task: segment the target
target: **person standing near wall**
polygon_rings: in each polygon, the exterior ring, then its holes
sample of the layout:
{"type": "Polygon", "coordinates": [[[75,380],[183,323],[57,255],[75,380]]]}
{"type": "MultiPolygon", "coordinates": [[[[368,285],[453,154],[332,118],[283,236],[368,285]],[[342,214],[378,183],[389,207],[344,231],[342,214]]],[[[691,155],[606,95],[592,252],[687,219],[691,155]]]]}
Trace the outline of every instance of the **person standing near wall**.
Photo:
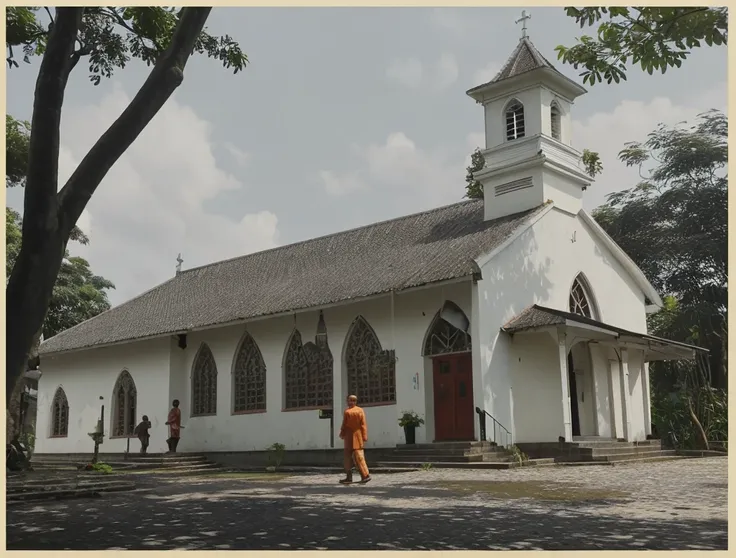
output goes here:
{"type": "Polygon", "coordinates": [[[353,482],[352,474],[353,460],[361,475],[361,483],[364,484],[370,481],[371,479],[364,455],[364,445],[367,440],[367,425],[365,415],[363,409],[357,406],[357,395],[349,395],[347,399],[348,408],[345,410],[342,425],[340,431],[340,438],[344,440],[344,467],[346,475],[345,479],[340,480],[340,484],[349,484],[353,482]]]}
{"type": "Polygon", "coordinates": [[[170,436],[167,442],[169,449],[169,453],[175,453],[180,439],[181,419],[181,412],[179,408],[179,400],[174,400],[172,403],[172,409],[170,410],[165,424],[169,426],[170,432],[170,436]]]}

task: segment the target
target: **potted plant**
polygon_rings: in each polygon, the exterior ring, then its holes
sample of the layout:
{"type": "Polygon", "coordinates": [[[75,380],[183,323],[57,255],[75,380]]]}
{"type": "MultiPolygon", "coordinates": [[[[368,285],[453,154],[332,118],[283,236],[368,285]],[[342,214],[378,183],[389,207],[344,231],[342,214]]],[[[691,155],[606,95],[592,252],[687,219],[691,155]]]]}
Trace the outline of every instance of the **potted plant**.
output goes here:
{"type": "Polygon", "coordinates": [[[399,426],[403,427],[407,444],[415,444],[415,432],[416,428],[424,424],[424,420],[414,411],[403,411],[400,419],[399,420],[399,426]]]}

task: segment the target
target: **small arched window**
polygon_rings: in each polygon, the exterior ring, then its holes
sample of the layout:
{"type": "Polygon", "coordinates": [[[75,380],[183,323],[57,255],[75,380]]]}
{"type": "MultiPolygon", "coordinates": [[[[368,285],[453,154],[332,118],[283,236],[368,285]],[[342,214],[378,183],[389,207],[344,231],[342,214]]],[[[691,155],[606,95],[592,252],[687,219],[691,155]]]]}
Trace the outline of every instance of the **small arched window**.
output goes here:
{"type": "Polygon", "coordinates": [[[259,348],[251,335],[246,333],[238,349],[233,372],[233,390],[234,394],[233,413],[239,413],[266,410],[266,366],[259,348]]]}
{"type": "Polygon", "coordinates": [[[593,300],[586,280],[580,273],[575,279],[571,288],[569,298],[569,312],[592,319],[597,319],[597,313],[594,306],[593,300]]]}
{"type": "Polygon", "coordinates": [[[551,134],[553,138],[557,140],[561,140],[561,112],[559,107],[556,102],[552,102],[550,110],[551,122],[551,134]]]}
{"type": "Polygon", "coordinates": [[[113,436],[132,436],[136,425],[137,391],[133,380],[130,374],[127,370],[123,370],[117,380],[113,392],[113,429],[112,427],[113,436]]]}
{"type": "Polygon", "coordinates": [[[192,377],[192,409],[191,416],[215,415],[217,411],[217,369],[214,357],[210,349],[206,343],[203,343],[198,353],[194,363],[192,377]]]}
{"type": "Polygon", "coordinates": [[[525,137],[524,107],[518,100],[514,99],[508,104],[505,112],[506,126],[506,136],[507,140],[512,140],[525,137]]]}
{"type": "Polygon", "coordinates": [[[68,436],[69,408],[67,397],[62,387],[58,387],[55,393],[52,404],[51,427],[51,437],[64,437],[68,436]]]}

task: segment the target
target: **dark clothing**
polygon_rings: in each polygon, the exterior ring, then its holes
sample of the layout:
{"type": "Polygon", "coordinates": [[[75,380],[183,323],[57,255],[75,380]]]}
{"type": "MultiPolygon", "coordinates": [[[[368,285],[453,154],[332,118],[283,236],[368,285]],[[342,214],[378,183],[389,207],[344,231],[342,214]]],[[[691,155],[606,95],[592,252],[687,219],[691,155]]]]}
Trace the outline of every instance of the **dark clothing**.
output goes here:
{"type": "Polygon", "coordinates": [[[149,430],[152,426],[150,421],[143,421],[137,425],[134,431],[138,438],[141,443],[141,453],[146,453],[149,444],[150,438],[149,430]]]}

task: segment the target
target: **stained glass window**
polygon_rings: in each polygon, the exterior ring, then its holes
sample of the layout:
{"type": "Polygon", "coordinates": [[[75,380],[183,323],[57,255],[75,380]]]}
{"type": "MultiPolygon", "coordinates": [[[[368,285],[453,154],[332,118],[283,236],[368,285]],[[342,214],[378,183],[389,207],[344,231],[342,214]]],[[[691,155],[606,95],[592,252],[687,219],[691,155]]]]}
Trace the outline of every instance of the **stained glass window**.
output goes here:
{"type": "Polygon", "coordinates": [[[288,341],[284,362],[285,409],[316,408],[332,409],[333,401],[333,378],[334,360],[328,344],[327,334],[323,315],[320,314],[315,341],[303,344],[300,332],[295,329],[288,341]]]}
{"type": "Polygon", "coordinates": [[[251,335],[246,333],[238,349],[233,374],[233,390],[234,394],[233,409],[234,413],[251,411],[266,410],[266,366],[261,353],[255,341],[251,335]]]}
{"type": "Polygon", "coordinates": [[[132,377],[128,371],[122,371],[117,380],[113,392],[113,415],[112,436],[132,436],[136,425],[136,421],[137,391],[132,377]]]}
{"type": "MultiPolygon", "coordinates": [[[[471,351],[471,336],[465,331],[461,330],[442,318],[439,312],[435,317],[431,325],[425,341],[424,352],[424,356],[434,356],[438,355],[471,351]]],[[[453,305],[453,308],[460,312],[459,307],[453,305]]]]}
{"type": "Polygon", "coordinates": [[[192,381],[192,409],[191,416],[212,415],[216,414],[217,410],[217,369],[213,354],[207,344],[203,343],[198,353],[193,366],[192,381]]]}
{"type": "Polygon", "coordinates": [[[396,399],[395,354],[394,350],[383,350],[379,341],[374,331],[363,317],[359,316],[352,325],[345,351],[347,368],[348,390],[349,394],[356,395],[360,404],[394,403],[396,399]]]}
{"type": "Polygon", "coordinates": [[[52,404],[52,424],[51,435],[54,437],[65,437],[68,435],[69,407],[66,395],[63,389],[60,386],[55,393],[52,404]]]}

